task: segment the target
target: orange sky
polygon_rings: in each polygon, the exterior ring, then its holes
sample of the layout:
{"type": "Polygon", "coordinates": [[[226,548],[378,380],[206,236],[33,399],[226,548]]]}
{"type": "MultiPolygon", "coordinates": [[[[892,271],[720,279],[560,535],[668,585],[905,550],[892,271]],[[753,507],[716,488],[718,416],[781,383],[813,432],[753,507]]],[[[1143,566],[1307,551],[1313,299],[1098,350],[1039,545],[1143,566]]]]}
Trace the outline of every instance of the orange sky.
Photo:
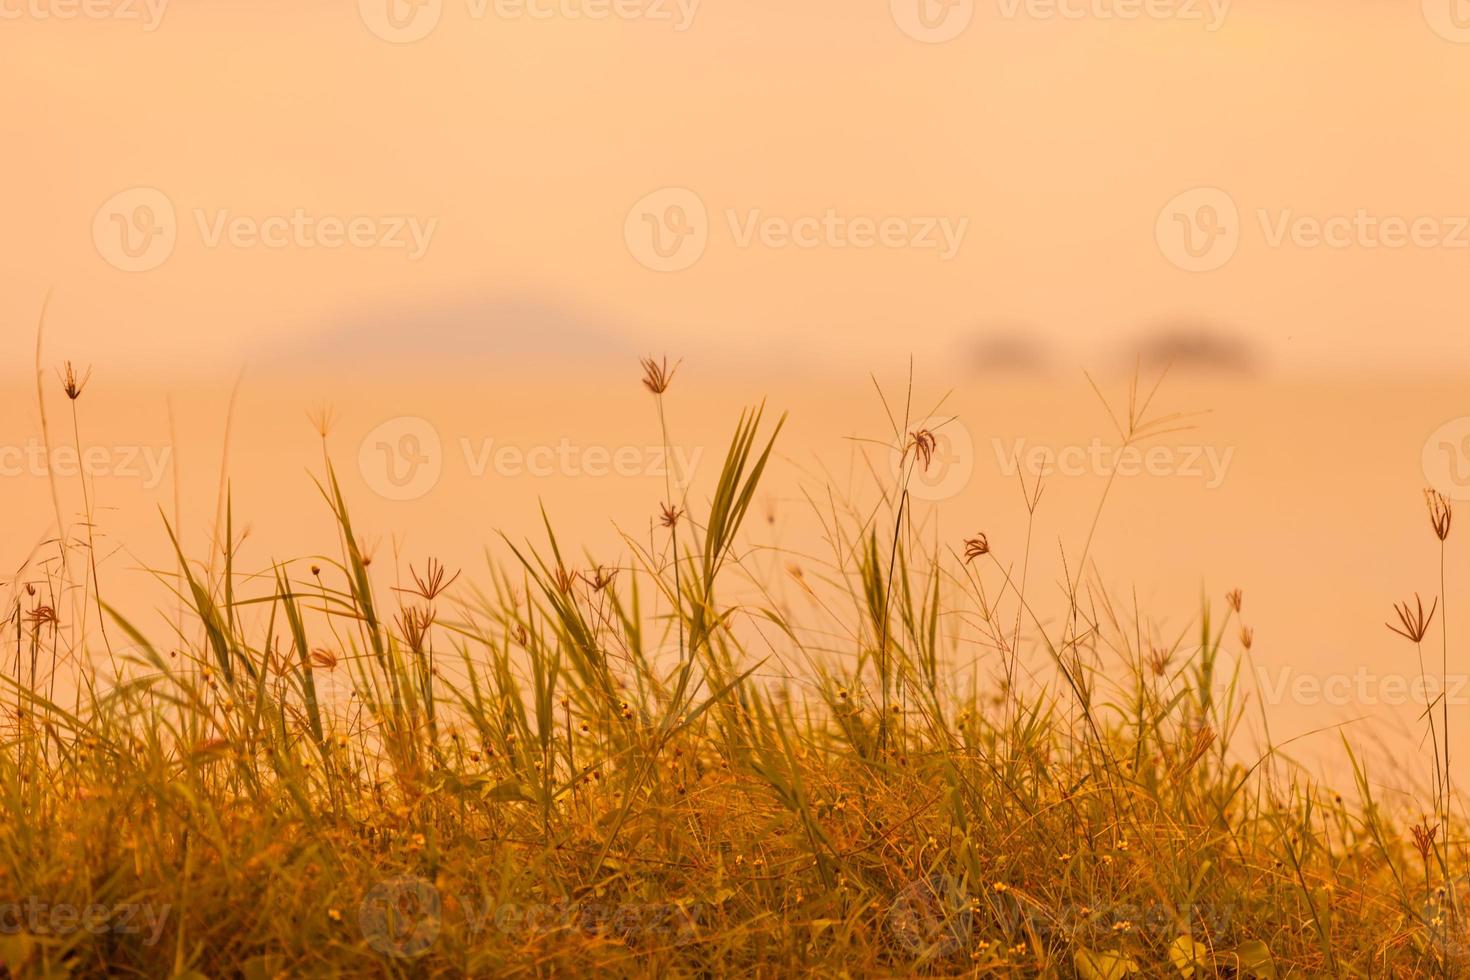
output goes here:
{"type": "Polygon", "coordinates": [[[1025,335],[1072,365],[1114,356],[1160,324],[1198,319],[1249,339],[1267,364],[1286,370],[1442,369],[1463,355],[1469,234],[1455,219],[1470,214],[1461,97],[1470,84],[1470,30],[1459,31],[1448,0],[1398,4],[1176,0],[1002,0],[930,9],[946,43],[924,43],[908,0],[819,2],[610,0],[438,0],[433,30],[415,43],[386,42],[376,2],[174,3],[151,9],[137,0],[0,0],[0,145],[5,146],[0,267],[3,364],[29,363],[35,317],[46,288],[54,288],[51,350],[109,364],[184,367],[327,362],[349,348],[364,358],[451,354],[510,362],[662,349],[721,356],[719,363],[873,366],[911,352],[942,362],[983,334],[1025,335]],[[1219,188],[1238,212],[1224,265],[1195,273],[1179,267],[1165,204],[1193,188],[1219,188]],[[631,209],[665,187],[693,192],[703,250],[689,267],[659,272],[640,262],[636,232],[669,219],[666,198],[648,218],[631,209]],[[173,249],[157,267],[131,273],[109,264],[106,241],[136,216],[137,188],[155,188],[173,210],[173,249]],[[1389,249],[1354,231],[1344,248],[1311,244],[1311,222],[1360,214],[1374,222],[1432,220],[1424,243],[1389,249]],[[254,237],[298,213],[316,229],[265,247],[254,237]],[[353,218],[366,218],[360,245],[340,244],[353,218]],[[963,233],[947,247],[926,247],[944,225],[963,233]],[[890,240],[861,246],[886,222],[890,240]],[[118,16],[65,18],[80,8],[118,16]]]}

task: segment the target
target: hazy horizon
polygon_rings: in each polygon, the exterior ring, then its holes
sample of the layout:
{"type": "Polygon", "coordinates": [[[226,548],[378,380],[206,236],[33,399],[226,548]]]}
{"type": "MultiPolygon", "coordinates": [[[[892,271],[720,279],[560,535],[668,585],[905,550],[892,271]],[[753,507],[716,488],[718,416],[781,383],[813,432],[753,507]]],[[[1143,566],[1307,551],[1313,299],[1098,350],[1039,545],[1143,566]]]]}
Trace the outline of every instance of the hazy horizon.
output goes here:
{"type": "Polygon", "coordinates": [[[1096,367],[1165,324],[1203,322],[1257,350],[1263,365],[1287,374],[1436,372],[1468,351],[1459,289],[1470,253],[1470,199],[1460,172],[1470,136],[1450,125],[1470,59],[1449,0],[1410,5],[1244,3],[1004,0],[909,8],[904,0],[853,6],[639,2],[617,17],[595,1],[404,6],[428,32],[418,41],[380,18],[388,2],[186,6],[101,3],[93,17],[46,16],[49,0],[30,0],[5,20],[0,119],[10,177],[0,192],[11,233],[0,239],[0,363],[29,365],[41,299],[53,290],[49,352],[179,376],[286,360],[365,323],[451,322],[464,336],[443,355],[525,349],[513,332],[548,331],[546,351],[615,339],[615,350],[870,370],[916,356],[943,362],[994,332],[1027,336],[1072,365],[1096,367]]]}

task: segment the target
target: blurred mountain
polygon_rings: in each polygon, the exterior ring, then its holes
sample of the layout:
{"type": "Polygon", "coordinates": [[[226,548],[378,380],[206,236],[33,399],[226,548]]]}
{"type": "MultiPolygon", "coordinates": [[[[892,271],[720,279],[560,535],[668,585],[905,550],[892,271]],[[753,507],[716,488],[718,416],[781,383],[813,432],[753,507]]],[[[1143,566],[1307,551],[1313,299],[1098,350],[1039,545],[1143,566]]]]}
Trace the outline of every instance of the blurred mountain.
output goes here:
{"type": "Polygon", "coordinates": [[[295,343],[275,346],[263,359],[267,365],[316,366],[369,362],[411,366],[456,366],[486,361],[544,367],[549,363],[592,362],[636,356],[627,326],[599,319],[565,305],[530,297],[471,297],[416,305],[408,303],[346,314],[295,343]]]}
{"type": "Polygon", "coordinates": [[[1168,322],[1150,330],[1134,344],[1127,356],[1131,366],[1134,362],[1151,371],[1167,368],[1175,371],[1240,375],[1251,375],[1259,372],[1264,359],[1257,347],[1238,333],[1207,321],[1188,320],[1168,322]]]}
{"type": "Polygon", "coordinates": [[[964,357],[967,364],[979,373],[989,376],[1008,376],[1033,377],[1049,373],[1052,367],[1052,357],[1047,347],[1039,338],[1037,331],[1014,328],[982,328],[981,334],[967,343],[964,357]]]}

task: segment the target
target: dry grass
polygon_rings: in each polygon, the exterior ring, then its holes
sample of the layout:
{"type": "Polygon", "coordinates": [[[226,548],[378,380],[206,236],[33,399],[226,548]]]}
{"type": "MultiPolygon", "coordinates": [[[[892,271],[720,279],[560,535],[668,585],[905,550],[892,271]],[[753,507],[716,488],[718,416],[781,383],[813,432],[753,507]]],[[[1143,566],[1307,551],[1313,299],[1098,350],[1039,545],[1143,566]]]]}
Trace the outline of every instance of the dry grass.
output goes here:
{"type": "MultiPolygon", "coordinates": [[[[233,512],[225,499],[216,562],[179,561],[158,579],[188,602],[193,616],[174,636],[148,637],[105,602],[86,528],[63,528],[55,556],[39,556],[16,580],[4,634],[13,641],[0,768],[0,957],[14,976],[792,975],[1323,976],[1454,974],[1467,948],[1452,881],[1465,863],[1461,838],[1449,830],[1448,708],[1434,719],[1433,815],[1407,833],[1375,805],[1364,770],[1344,797],[1239,742],[1249,703],[1223,648],[1252,642],[1239,591],[1201,609],[1192,640],[1163,645],[1087,578],[1089,538],[1050,598],[1026,587],[1030,529],[991,529],[930,553],[914,529],[905,482],[932,460],[935,432],[909,430],[907,409],[892,418],[902,474],[867,511],[835,503],[820,511],[833,559],[787,572],[820,622],[802,622],[742,549],[742,528],[780,428],[756,409],[741,417],[712,494],[700,500],[675,473],[619,569],[573,561],[548,523],[540,545],[505,541],[509,562],[479,586],[436,563],[413,568],[402,590],[364,556],[331,464],[322,473],[323,513],[337,524],[342,553],[242,575],[234,567],[233,512]],[[85,669],[64,694],[55,681],[71,654],[117,663],[116,680],[85,669]],[[1024,651],[1045,655],[1050,682],[1024,684],[1017,663],[1024,651]],[[803,672],[773,679],[772,657],[803,672]]],[[[1147,420],[1150,394],[1134,392],[1117,425],[1125,442],[1170,430],[1177,419],[1147,420]]],[[[674,370],[644,363],[661,431],[674,370]]],[[[1435,603],[1400,612],[1406,637],[1420,645],[1435,603]]],[[[1430,498],[1433,531],[1447,545],[1449,503],[1430,498]]],[[[1034,516],[1042,487],[1021,487],[1034,516]]]]}

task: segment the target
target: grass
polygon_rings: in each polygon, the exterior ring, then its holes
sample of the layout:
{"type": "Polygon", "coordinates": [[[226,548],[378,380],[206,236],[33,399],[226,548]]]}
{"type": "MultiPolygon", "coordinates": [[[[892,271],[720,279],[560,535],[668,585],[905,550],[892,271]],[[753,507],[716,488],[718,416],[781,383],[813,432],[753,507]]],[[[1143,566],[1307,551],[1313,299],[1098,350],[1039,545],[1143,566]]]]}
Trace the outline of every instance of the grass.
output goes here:
{"type": "MultiPolygon", "coordinates": [[[[247,574],[235,568],[234,510],[225,494],[212,558],[157,570],[158,583],[192,610],[170,635],[150,636],[107,602],[91,550],[91,514],[17,575],[3,625],[11,648],[0,771],[0,958],[12,976],[124,975],[181,977],[555,975],[1041,975],[1084,978],[1456,975],[1468,949],[1456,881],[1465,861],[1449,776],[1447,705],[1425,711],[1433,753],[1430,816],[1410,827],[1375,801],[1368,772],[1350,745],[1357,785],[1322,787],[1273,746],[1239,668],[1252,640],[1239,591],[1202,604],[1192,636],[1160,645],[1141,618],[1088,578],[1091,533],[1058,588],[1030,586],[1031,528],[994,528],[963,541],[926,543],[913,518],[907,484],[931,462],[942,431],[910,430],[908,408],[890,413],[899,477],[877,488],[874,507],[812,500],[833,557],[780,572],[755,556],[744,527],[782,426],[757,407],[740,417],[713,491],[702,499],[675,473],[617,569],[575,561],[548,518],[538,541],[509,541],[480,584],[429,561],[400,579],[363,555],[343,488],[324,453],[321,513],[337,527],[340,555],[286,560],[247,574]],[[1049,675],[1029,684],[1018,665],[1024,651],[1044,656],[1049,675]],[[775,594],[781,574],[804,596],[801,611],[775,594]],[[85,667],[58,686],[68,661],[85,667]]],[[[1152,393],[1135,390],[1115,421],[1124,444],[1173,431],[1179,418],[1148,419],[1152,393]]],[[[645,379],[665,443],[673,370],[649,360],[645,379]]],[[[1402,608],[1399,632],[1422,650],[1438,601],[1402,608]]],[[[1431,523],[1443,549],[1449,538],[1449,502],[1430,497],[1431,523]]],[[[85,379],[66,369],[73,433],[85,379]]],[[[1042,486],[1021,484],[1029,515],[1041,506],[1042,486]]]]}

